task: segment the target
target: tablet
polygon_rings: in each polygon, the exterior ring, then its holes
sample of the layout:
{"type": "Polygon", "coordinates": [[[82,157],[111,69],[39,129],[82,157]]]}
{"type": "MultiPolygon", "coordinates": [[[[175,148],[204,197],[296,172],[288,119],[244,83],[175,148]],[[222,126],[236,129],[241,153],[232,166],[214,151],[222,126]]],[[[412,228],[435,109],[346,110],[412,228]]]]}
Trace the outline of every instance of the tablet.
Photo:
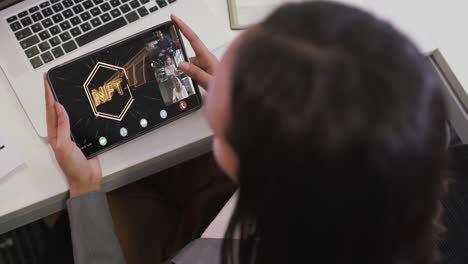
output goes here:
{"type": "Polygon", "coordinates": [[[91,158],[101,153],[164,125],[200,108],[202,101],[197,83],[182,72],[178,66],[180,62],[188,60],[179,30],[173,22],[167,22],[118,42],[51,69],[48,73],[49,84],[57,101],[63,105],[69,115],[71,132],[74,141],[83,152],[87,158],[91,158]]]}

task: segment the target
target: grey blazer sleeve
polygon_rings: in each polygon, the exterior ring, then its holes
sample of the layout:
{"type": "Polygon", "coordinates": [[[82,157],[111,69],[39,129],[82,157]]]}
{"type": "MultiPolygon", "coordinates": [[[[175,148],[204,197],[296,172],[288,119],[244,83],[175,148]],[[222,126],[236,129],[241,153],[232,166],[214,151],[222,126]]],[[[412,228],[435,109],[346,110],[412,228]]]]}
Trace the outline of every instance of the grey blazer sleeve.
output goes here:
{"type": "Polygon", "coordinates": [[[112,219],[105,194],[101,192],[93,192],[77,197],[72,198],[67,201],[67,205],[69,216],[74,256],[75,264],[93,264],[97,263],[102,264],[117,264],[126,263],[117,238],[115,234],[112,219]]]}
{"type": "MultiPolygon", "coordinates": [[[[222,239],[201,238],[191,242],[186,246],[174,257],[163,263],[166,264],[221,264],[221,248],[223,241],[222,239]]],[[[236,251],[237,245],[234,241],[234,247],[236,251]]]]}

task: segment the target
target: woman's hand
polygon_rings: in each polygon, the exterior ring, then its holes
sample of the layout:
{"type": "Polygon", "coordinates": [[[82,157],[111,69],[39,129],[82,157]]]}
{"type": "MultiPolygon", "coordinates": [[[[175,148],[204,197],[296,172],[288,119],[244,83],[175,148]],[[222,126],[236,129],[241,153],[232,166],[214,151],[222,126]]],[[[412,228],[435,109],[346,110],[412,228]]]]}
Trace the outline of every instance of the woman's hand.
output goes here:
{"type": "Polygon", "coordinates": [[[204,44],[194,32],[179,18],[174,15],[170,15],[172,20],[179,28],[182,33],[187,39],[190,43],[197,56],[190,58],[190,63],[183,62],[178,65],[182,70],[185,73],[190,77],[195,80],[203,87],[204,87],[206,90],[214,72],[214,70],[219,62],[215,56],[210,52],[204,44]]]}
{"type": "Polygon", "coordinates": [[[55,154],[57,160],[67,179],[70,190],[70,197],[75,197],[90,192],[101,190],[102,172],[99,161],[96,157],[88,161],[77,145],[71,140],[70,133],[70,127],[68,115],[62,105],[55,101],[49,86],[46,75],[44,81],[46,100],[47,126],[48,130],[48,140],[55,154]]]}

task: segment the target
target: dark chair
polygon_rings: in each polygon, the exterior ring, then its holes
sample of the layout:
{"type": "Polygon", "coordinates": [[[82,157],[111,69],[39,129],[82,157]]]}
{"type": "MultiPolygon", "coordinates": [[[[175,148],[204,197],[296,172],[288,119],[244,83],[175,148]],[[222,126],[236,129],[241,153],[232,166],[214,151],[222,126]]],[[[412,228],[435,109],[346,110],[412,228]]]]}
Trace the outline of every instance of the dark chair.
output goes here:
{"type": "Polygon", "coordinates": [[[449,189],[446,197],[442,202],[444,213],[443,219],[447,230],[445,234],[440,238],[436,238],[436,242],[441,252],[441,263],[448,264],[464,264],[468,263],[468,145],[459,144],[450,146],[449,150],[450,156],[449,185],[449,189]]]}

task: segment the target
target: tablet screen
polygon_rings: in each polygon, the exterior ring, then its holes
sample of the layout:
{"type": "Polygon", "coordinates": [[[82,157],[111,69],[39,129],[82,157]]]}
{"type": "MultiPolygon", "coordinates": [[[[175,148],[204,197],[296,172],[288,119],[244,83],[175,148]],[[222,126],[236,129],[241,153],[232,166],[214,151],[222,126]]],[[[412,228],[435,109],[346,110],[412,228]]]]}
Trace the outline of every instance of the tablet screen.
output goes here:
{"type": "Polygon", "coordinates": [[[179,31],[171,21],[151,29],[128,39],[55,68],[49,71],[49,81],[57,99],[66,109],[70,119],[71,131],[76,143],[88,158],[96,155],[121,143],[171,121],[180,116],[200,107],[201,101],[197,84],[182,72],[178,67],[179,63],[187,59],[179,31]]]}

